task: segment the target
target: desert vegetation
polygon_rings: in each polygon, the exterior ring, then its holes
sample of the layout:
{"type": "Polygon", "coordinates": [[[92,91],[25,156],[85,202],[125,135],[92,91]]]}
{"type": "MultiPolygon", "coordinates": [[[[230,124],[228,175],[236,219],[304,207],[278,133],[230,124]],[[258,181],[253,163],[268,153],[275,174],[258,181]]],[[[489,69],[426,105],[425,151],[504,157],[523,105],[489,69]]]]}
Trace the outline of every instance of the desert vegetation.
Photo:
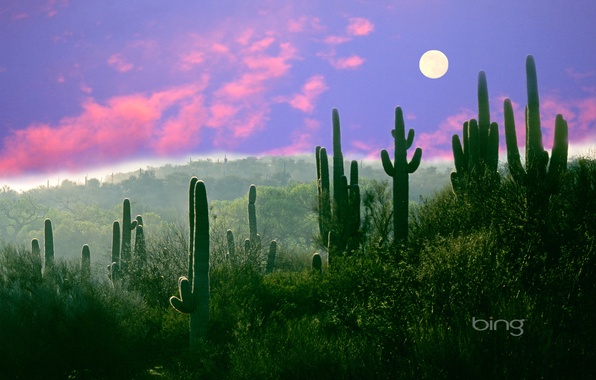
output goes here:
{"type": "Polygon", "coordinates": [[[453,136],[454,172],[449,183],[414,204],[407,194],[423,154],[418,149],[409,161],[406,152],[413,144],[414,130],[406,134],[401,109],[395,109],[394,160],[385,151],[379,158],[392,181],[367,177],[356,161],[350,161],[350,174],[345,175],[338,110],[332,113],[334,137],[332,170],[324,147],[315,147],[311,182],[275,186],[246,184],[242,196],[209,201],[210,185],[199,176],[180,178],[175,188],[178,222],[169,221],[168,211],[135,208],[135,192],[127,192],[105,210],[98,205],[55,214],[39,212],[49,207],[31,198],[13,196],[16,202],[30,206],[22,217],[39,227],[15,234],[23,242],[7,241],[0,248],[0,374],[7,379],[303,379],[307,378],[372,379],[477,379],[587,379],[596,375],[596,329],[593,323],[596,307],[596,156],[567,158],[567,125],[562,116],[557,117],[555,139],[551,156],[542,148],[535,66],[530,56],[527,63],[528,90],[527,153],[522,165],[507,100],[504,104],[508,162],[498,164],[498,126],[488,120],[488,93],[485,74],[479,75],[479,117],[464,123],[462,136],[453,136]],[[76,259],[60,251],[61,225],[68,213],[84,238],[101,235],[101,243],[81,243],[76,259]]]}

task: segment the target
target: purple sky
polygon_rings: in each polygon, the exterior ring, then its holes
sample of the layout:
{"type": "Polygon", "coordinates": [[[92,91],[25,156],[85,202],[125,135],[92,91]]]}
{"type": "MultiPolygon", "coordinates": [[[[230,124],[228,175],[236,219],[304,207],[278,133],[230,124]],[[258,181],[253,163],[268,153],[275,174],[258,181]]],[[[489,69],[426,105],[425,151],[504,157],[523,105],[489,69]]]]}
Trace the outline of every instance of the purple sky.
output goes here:
{"type": "Polygon", "coordinates": [[[36,174],[48,178],[58,172],[113,168],[127,162],[171,161],[226,152],[237,155],[287,155],[314,151],[315,145],[331,146],[331,108],[339,108],[345,158],[379,157],[380,149],[392,147],[391,134],[395,105],[403,106],[407,127],[416,129],[415,146],[423,147],[423,160],[451,159],[451,134],[460,133],[462,123],[477,114],[476,85],[479,70],[487,72],[492,117],[499,125],[504,149],[502,99],[510,96],[516,108],[519,141],[523,143],[523,109],[525,105],[525,56],[532,53],[537,65],[545,148],[550,148],[555,115],[560,112],[569,121],[571,154],[585,153],[596,144],[596,5],[593,0],[511,0],[489,1],[466,0],[342,1],[337,0],[265,1],[134,0],[102,2],[55,0],[2,0],[0,6],[0,177],[5,182],[36,174]],[[449,71],[439,79],[428,79],[418,71],[419,56],[431,48],[443,51],[449,59],[449,71]]]}

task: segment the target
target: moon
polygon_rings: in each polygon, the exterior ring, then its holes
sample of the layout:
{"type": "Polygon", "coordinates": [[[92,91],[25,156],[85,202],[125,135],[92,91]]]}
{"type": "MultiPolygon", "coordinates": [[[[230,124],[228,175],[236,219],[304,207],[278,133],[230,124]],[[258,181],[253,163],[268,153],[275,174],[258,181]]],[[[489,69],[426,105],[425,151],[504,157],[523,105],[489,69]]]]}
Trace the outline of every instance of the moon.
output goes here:
{"type": "Polygon", "coordinates": [[[438,50],[429,50],[422,55],[419,62],[419,67],[422,74],[431,79],[436,79],[441,77],[447,72],[448,68],[448,59],[446,55],[442,52],[438,50]]]}

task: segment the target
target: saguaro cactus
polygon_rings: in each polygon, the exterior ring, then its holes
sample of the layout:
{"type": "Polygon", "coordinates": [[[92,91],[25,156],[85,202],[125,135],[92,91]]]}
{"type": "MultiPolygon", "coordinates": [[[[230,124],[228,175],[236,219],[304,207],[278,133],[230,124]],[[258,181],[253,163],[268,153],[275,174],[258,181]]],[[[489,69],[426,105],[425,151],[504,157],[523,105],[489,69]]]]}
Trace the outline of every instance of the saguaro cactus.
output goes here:
{"type": "Polygon", "coordinates": [[[491,188],[498,181],[498,151],[499,145],[498,124],[490,121],[490,114],[486,74],[481,70],[478,77],[478,120],[472,119],[464,123],[462,135],[463,145],[457,133],[452,138],[452,147],[456,171],[451,174],[451,180],[453,191],[461,199],[467,191],[469,183],[477,184],[481,181],[488,180],[491,188]]]}
{"type": "Polygon", "coordinates": [[[39,258],[41,258],[41,252],[39,243],[38,239],[34,238],[33,238],[31,242],[31,251],[33,255],[39,258]]]}
{"type": "Polygon", "coordinates": [[[311,264],[311,269],[313,272],[321,274],[322,272],[322,259],[319,253],[314,253],[312,257],[311,264]]]}
{"type": "Polygon", "coordinates": [[[132,247],[131,243],[132,239],[132,231],[136,228],[137,224],[137,220],[131,220],[131,212],[130,201],[127,197],[123,202],[123,217],[122,228],[121,241],[120,266],[122,270],[125,270],[130,261],[131,257],[131,251],[132,247]]]}
{"type": "Polygon", "coordinates": [[[180,298],[173,296],[169,299],[171,304],[177,311],[190,314],[189,338],[191,350],[196,350],[200,340],[205,339],[209,318],[209,299],[210,295],[209,280],[209,221],[207,196],[204,183],[193,177],[190,183],[190,192],[194,197],[193,211],[189,211],[189,216],[193,216],[188,223],[194,228],[191,233],[192,239],[189,243],[189,253],[191,253],[189,260],[189,274],[192,273],[192,280],[185,276],[181,276],[178,281],[180,298]]]}
{"type": "Polygon", "coordinates": [[[336,253],[343,252],[347,247],[349,251],[355,250],[359,243],[358,237],[360,205],[360,198],[359,194],[357,164],[352,164],[350,186],[344,173],[343,160],[343,154],[341,148],[341,133],[338,109],[333,109],[332,113],[333,135],[333,199],[330,198],[329,169],[326,148],[316,147],[315,151],[317,167],[317,181],[319,200],[319,229],[323,244],[336,253]],[[328,241],[330,236],[332,240],[328,241]]]}
{"type": "Polygon", "coordinates": [[[228,229],[226,235],[227,244],[228,250],[227,254],[228,256],[228,260],[230,263],[234,263],[235,259],[235,244],[233,232],[232,230],[228,229]]]}
{"type": "Polygon", "coordinates": [[[44,225],[44,274],[51,271],[54,265],[54,246],[52,226],[50,219],[46,219],[44,225]]]}
{"type": "Polygon", "coordinates": [[[353,251],[357,250],[360,242],[360,226],[361,222],[360,203],[361,202],[360,191],[358,181],[358,161],[352,160],[350,168],[350,178],[348,202],[349,204],[349,214],[347,215],[345,227],[348,251],[353,251]]]}
{"type": "Polygon", "coordinates": [[[256,241],[257,231],[256,204],[255,206],[256,198],[257,194],[256,193],[256,187],[254,184],[249,187],[248,203],[248,207],[249,233],[249,237],[254,249],[254,245],[256,241]]]}
{"type": "Polygon", "coordinates": [[[407,150],[412,146],[415,133],[411,128],[406,139],[405,132],[405,127],[402,109],[396,106],[395,113],[395,129],[391,131],[394,139],[394,163],[392,163],[387,150],[382,150],[381,154],[382,164],[386,173],[393,178],[393,201],[394,213],[393,217],[394,233],[394,238],[397,244],[406,244],[408,235],[409,191],[409,175],[415,172],[420,165],[422,153],[422,149],[418,147],[409,163],[407,159],[407,150]]]}
{"type": "Polygon", "coordinates": [[[521,163],[517,140],[512,104],[508,98],[504,102],[505,129],[507,152],[507,157],[509,170],[514,180],[526,187],[527,206],[530,219],[536,220],[541,210],[546,210],[549,198],[555,189],[561,174],[567,167],[568,143],[568,127],[567,123],[560,114],[556,115],[554,140],[550,162],[548,153],[543,149],[539,107],[539,101],[536,70],[534,59],[530,54],[526,60],[527,93],[526,122],[526,156],[525,169],[521,163]]]}
{"type": "Polygon", "coordinates": [[[84,244],[82,249],[81,256],[81,275],[82,279],[86,280],[90,279],[91,271],[90,250],[88,244],[84,244]]]}
{"type": "Polygon", "coordinates": [[[109,270],[109,277],[112,282],[116,281],[118,278],[120,266],[120,225],[118,221],[114,221],[113,224],[112,245],[111,254],[111,263],[108,268],[109,270]]]}
{"type": "Polygon", "coordinates": [[[319,216],[318,220],[319,224],[319,229],[323,244],[325,247],[329,244],[328,240],[330,225],[331,227],[331,200],[329,174],[328,159],[326,149],[319,146],[317,146],[315,151],[317,166],[317,185],[319,198],[318,199],[318,210],[319,216]]]}
{"type": "Polygon", "coordinates": [[[143,219],[141,215],[137,215],[136,218],[137,224],[135,230],[134,256],[134,261],[138,271],[140,269],[141,271],[147,260],[146,244],[145,239],[145,232],[143,224],[143,219]]]}
{"type": "Polygon", "coordinates": [[[270,244],[267,262],[266,269],[266,274],[273,272],[275,266],[275,262],[277,251],[277,243],[274,239],[270,244]]]}

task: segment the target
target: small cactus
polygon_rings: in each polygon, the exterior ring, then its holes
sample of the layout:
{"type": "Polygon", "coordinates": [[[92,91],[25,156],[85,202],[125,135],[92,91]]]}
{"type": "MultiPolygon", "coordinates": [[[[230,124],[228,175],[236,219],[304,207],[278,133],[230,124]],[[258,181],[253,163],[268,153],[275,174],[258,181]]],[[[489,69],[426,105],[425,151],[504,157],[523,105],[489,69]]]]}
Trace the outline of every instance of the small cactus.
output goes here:
{"type": "Polygon", "coordinates": [[[266,274],[273,272],[275,266],[275,262],[277,251],[277,243],[275,240],[271,241],[268,256],[266,268],[266,274]]]}
{"type": "Polygon", "coordinates": [[[235,248],[234,235],[232,231],[228,229],[226,235],[228,251],[227,253],[229,263],[234,263],[235,259],[235,248]]]}
{"type": "Polygon", "coordinates": [[[82,279],[87,280],[90,278],[91,274],[91,266],[90,251],[89,247],[86,243],[82,248],[81,259],[81,275],[82,279]]]}
{"type": "Polygon", "coordinates": [[[113,284],[118,278],[120,266],[120,225],[118,221],[114,221],[113,224],[112,245],[111,254],[111,262],[108,267],[109,273],[108,275],[113,284]]]}
{"type": "Polygon", "coordinates": [[[319,253],[314,253],[312,257],[311,264],[311,270],[316,273],[321,274],[322,272],[322,259],[319,253]]]}
{"type": "Polygon", "coordinates": [[[50,219],[46,219],[44,225],[44,274],[51,271],[54,265],[54,244],[53,237],[52,224],[50,219]]]}

